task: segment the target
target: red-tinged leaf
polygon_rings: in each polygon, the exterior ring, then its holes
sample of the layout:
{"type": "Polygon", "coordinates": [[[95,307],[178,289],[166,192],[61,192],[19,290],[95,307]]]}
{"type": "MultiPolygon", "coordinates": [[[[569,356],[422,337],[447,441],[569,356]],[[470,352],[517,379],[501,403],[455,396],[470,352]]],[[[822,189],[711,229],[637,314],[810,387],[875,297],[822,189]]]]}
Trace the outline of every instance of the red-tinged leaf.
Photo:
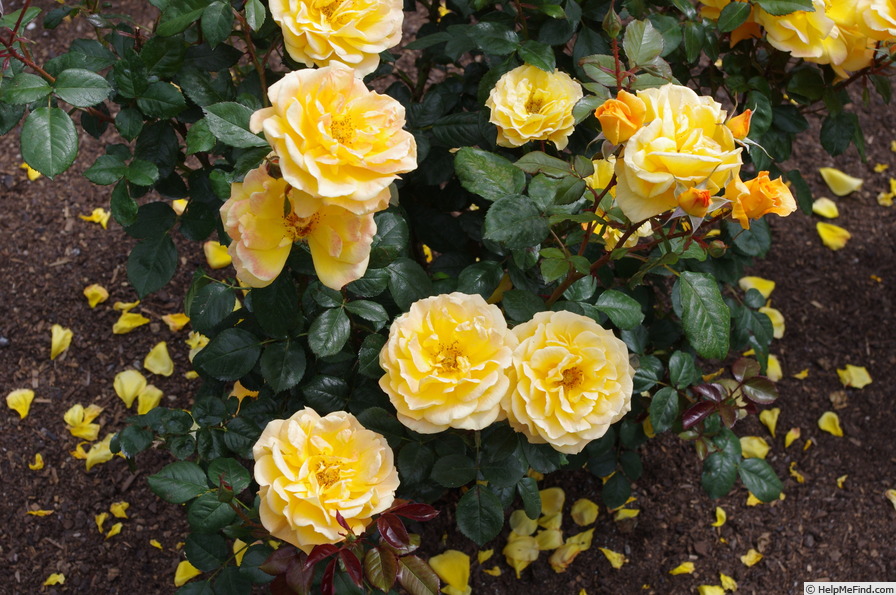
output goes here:
{"type": "Polygon", "coordinates": [[[339,551],[339,556],[350,578],[359,588],[363,588],[363,571],[361,563],[357,556],[352,552],[346,549],[344,549],[339,551]]]}
{"type": "Polygon", "coordinates": [[[408,533],[402,521],[393,514],[387,513],[380,516],[377,520],[377,526],[383,539],[391,545],[397,548],[405,547],[410,543],[408,533]]]}
{"type": "Polygon", "coordinates": [[[418,557],[412,555],[399,558],[399,566],[397,575],[399,583],[412,595],[438,595],[440,591],[440,582],[438,576],[426,562],[418,557]]]}
{"type": "Polygon", "coordinates": [[[704,384],[692,387],[692,390],[699,395],[713,402],[721,402],[723,399],[724,392],[724,387],[715,383],[710,384],[704,384]]]}
{"type": "Polygon", "coordinates": [[[392,508],[391,513],[416,521],[428,521],[439,515],[439,511],[435,508],[429,505],[420,503],[407,503],[400,506],[392,508]]]}
{"type": "Polygon", "coordinates": [[[758,415],[759,409],[757,405],[751,401],[748,400],[743,408],[748,415],[758,415]]]}
{"type": "Polygon", "coordinates": [[[353,531],[339,511],[336,511],[336,515],[337,523],[343,528],[347,531],[347,535],[349,534],[353,534],[353,531]]]}
{"type": "Polygon", "coordinates": [[[717,403],[705,401],[701,401],[687,409],[682,416],[682,425],[684,429],[689,429],[698,423],[717,409],[717,403]]]}
{"type": "Polygon", "coordinates": [[[732,428],[735,424],[737,420],[737,409],[729,405],[724,405],[719,406],[719,412],[722,420],[728,428],[732,428]]]}
{"type": "Polygon", "coordinates": [[[744,382],[742,387],[744,392],[748,399],[758,404],[767,405],[773,403],[778,397],[778,392],[774,382],[763,376],[756,376],[744,382]]]}
{"type": "Polygon", "coordinates": [[[381,541],[380,546],[389,550],[396,554],[396,556],[402,556],[413,552],[419,548],[421,543],[421,537],[417,534],[409,534],[409,542],[407,545],[400,547],[395,547],[384,540],[381,541]]]}
{"type": "Polygon", "coordinates": [[[390,550],[384,547],[378,547],[368,550],[365,556],[363,566],[368,581],[376,588],[386,592],[390,591],[396,580],[398,568],[398,557],[390,550]]]}
{"type": "Polygon", "coordinates": [[[306,568],[310,568],[319,562],[333,555],[338,553],[340,549],[334,545],[330,544],[321,544],[315,546],[310,553],[305,563],[306,568]]]}
{"type": "Polygon", "coordinates": [[[259,566],[260,569],[268,574],[275,576],[284,574],[290,566],[299,556],[299,552],[296,548],[285,545],[272,552],[266,561],[259,566]]]}
{"type": "Polygon", "coordinates": [[[734,377],[738,382],[740,382],[758,375],[760,372],[760,368],[759,363],[755,360],[747,358],[740,358],[733,364],[731,369],[734,377]]]}
{"type": "Polygon", "coordinates": [[[288,584],[284,574],[279,574],[269,585],[269,592],[273,595],[296,595],[292,588],[288,584]]]}
{"type": "Polygon", "coordinates": [[[310,595],[311,591],[311,586],[313,579],[313,569],[309,568],[300,560],[296,560],[288,569],[285,574],[285,580],[287,585],[292,589],[292,593],[299,595],[310,595]]]}
{"type": "Polygon", "coordinates": [[[322,595],[334,595],[335,592],[334,587],[334,580],[336,564],[336,560],[334,557],[326,567],[322,576],[320,586],[322,595]]]}

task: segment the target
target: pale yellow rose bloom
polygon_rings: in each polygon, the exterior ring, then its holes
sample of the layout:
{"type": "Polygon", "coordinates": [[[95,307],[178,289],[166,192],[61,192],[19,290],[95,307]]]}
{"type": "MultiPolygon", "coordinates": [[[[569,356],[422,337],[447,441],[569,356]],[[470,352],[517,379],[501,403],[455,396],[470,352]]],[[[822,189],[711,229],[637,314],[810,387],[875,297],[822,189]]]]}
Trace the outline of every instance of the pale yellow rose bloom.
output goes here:
{"type": "Polygon", "coordinates": [[[333,62],[338,62],[354,68],[358,77],[363,77],[375,70],[379,62],[379,53],[400,43],[402,34],[403,13],[401,0],[270,0],[269,5],[272,17],[282,29],[286,50],[293,59],[308,66],[326,66],[333,62]]]}
{"type": "Polygon", "coordinates": [[[252,132],[262,131],[278,157],[283,178],[294,188],[322,198],[327,203],[341,206],[359,215],[382,209],[388,201],[388,187],[399,175],[416,169],[417,148],[413,135],[402,129],[405,123],[405,108],[393,98],[370,91],[351,69],[337,62],[328,67],[290,72],[284,78],[270,86],[267,93],[273,106],[255,112],[249,122],[252,132]]]}
{"type": "Polygon", "coordinates": [[[860,3],[859,13],[863,18],[863,31],[874,40],[896,42],[896,0],[866,0],[860,3]]]}
{"type": "Polygon", "coordinates": [[[684,86],[670,84],[662,87],[639,91],[638,95],[646,104],[645,124],[626,142],[623,157],[616,162],[617,187],[616,198],[617,204],[631,221],[637,222],[678,207],[677,196],[688,189],[699,186],[714,195],[739,173],[742,162],[740,148],[736,148],[731,130],[725,125],[726,113],[718,102],[709,97],[697,95],[694,91],[684,86]]]}
{"type": "Polygon", "coordinates": [[[766,31],[766,36],[769,42],[773,47],[799,58],[821,58],[825,53],[824,41],[830,36],[832,29],[836,26],[833,20],[825,14],[825,0],[813,0],[814,12],[798,11],[782,16],[772,15],[761,9],[755,10],[755,19],[766,31]]]}
{"type": "Polygon", "coordinates": [[[552,141],[559,151],[566,147],[569,135],[573,132],[575,121],[572,111],[577,101],[583,97],[582,87],[567,74],[559,70],[549,73],[527,63],[502,75],[490,93],[486,103],[490,110],[490,120],[498,129],[497,144],[506,147],[519,147],[532,140],[552,141]]]}
{"type": "Polygon", "coordinates": [[[548,443],[558,451],[568,454],[578,453],[591,441],[603,436],[611,424],[616,423],[629,411],[635,370],[630,366],[628,350],[624,343],[591,319],[568,311],[538,312],[531,321],[514,328],[512,332],[520,341],[513,353],[513,365],[510,376],[514,387],[503,405],[511,427],[523,433],[531,443],[548,443]]]}
{"type": "Polygon", "coordinates": [[[480,430],[503,417],[501,404],[511,385],[507,374],[516,340],[497,306],[489,304],[479,295],[470,295],[456,292],[423,299],[412,304],[410,310],[393,320],[387,342],[380,353],[379,362],[385,373],[379,384],[397,410],[397,420],[418,433],[435,433],[451,428],[480,430]]]}
{"type": "Polygon", "coordinates": [[[259,484],[260,520],[273,536],[295,545],[307,553],[316,545],[341,542],[346,531],[336,520],[339,512],[355,535],[361,534],[375,515],[382,512],[392,505],[399,480],[392,451],[383,436],[363,427],[352,414],[340,411],[322,417],[309,407],[297,412],[287,419],[274,420],[268,423],[253,449],[255,481],[259,484]]]}
{"type": "Polygon", "coordinates": [[[811,58],[807,60],[823,64],[830,64],[839,77],[847,78],[850,73],[870,65],[874,57],[875,41],[869,37],[864,16],[860,10],[865,11],[867,0],[830,0],[825,6],[825,16],[832,19],[835,24],[827,38],[822,42],[823,52],[819,58],[811,58]]]}

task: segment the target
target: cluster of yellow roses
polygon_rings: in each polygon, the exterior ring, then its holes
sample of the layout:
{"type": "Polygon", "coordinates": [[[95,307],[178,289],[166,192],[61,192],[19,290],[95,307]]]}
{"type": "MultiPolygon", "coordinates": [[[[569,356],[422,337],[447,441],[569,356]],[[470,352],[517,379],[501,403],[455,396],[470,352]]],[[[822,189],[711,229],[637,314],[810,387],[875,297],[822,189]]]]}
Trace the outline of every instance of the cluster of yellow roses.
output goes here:
{"type": "Polygon", "coordinates": [[[243,182],[232,184],[231,196],[221,208],[222,222],[232,241],[229,251],[239,278],[251,287],[266,287],[280,274],[295,241],[307,242],[321,283],[336,290],[365,274],[371,243],[377,229],[372,215],[388,206],[392,181],[417,167],[415,137],[405,130],[405,108],[394,99],[368,90],[360,78],[377,68],[379,52],[400,42],[403,14],[398,0],[372,0],[287,2],[274,0],[270,5],[273,18],[282,26],[287,50],[293,58],[313,68],[291,72],[267,89],[271,107],[259,110],[251,117],[250,128],[254,133],[263,132],[273,151],[279,174],[273,175],[267,163],[247,174],[243,182]]]}
{"type": "Polygon", "coordinates": [[[407,312],[395,319],[378,361],[385,372],[380,382],[404,425],[419,433],[435,433],[451,428],[479,430],[502,418],[533,443],[548,443],[561,453],[579,453],[587,443],[604,435],[610,425],[620,420],[629,411],[634,372],[624,343],[591,319],[568,311],[540,312],[530,321],[509,330],[501,311],[478,295],[452,293],[419,300],[407,312]]]}
{"type": "MultiPolygon", "coordinates": [[[[829,64],[840,77],[847,78],[849,74],[870,65],[879,42],[892,44],[896,39],[896,2],[888,0],[813,0],[814,12],[798,11],[782,16],[773,15],[755,5],[747,21],[732,32],[731,43],[735,44],[743,39],[752,37],[761,38],[763,28],[770,44],[781,51],[789,52],[792,56],[820,64],[829,64]]],[[[717,19],[721,10],[733,0],[702,0],[705,5],[700,12],[706,18],[717,19]]]]}
{"type": "Polygon", "coordinates": [[[735,141],[744,139],[749,131],[750,110],[726,121],[726,112],[713,98],[702,96],[684,86],[668,84],[662,87],[642,90],[634,94],[621,90],[615,98],[609,99],[594,111],[604,135],[610,143],[623,146],[621,156],[615,160],[614,173],[616,177],[615,202],[632,222],[638,222],[677,208],[694,218],[703,218],[708,213],[730,203],[733,218],[749,229],[749,221],[771,212],[785,217],[796,209],[796,203],[790,191],[780,178],[773,181],[768,178],[768,172],[760,172],[756,178],[745,182],[740,179],[741,149],[735,141]]]}

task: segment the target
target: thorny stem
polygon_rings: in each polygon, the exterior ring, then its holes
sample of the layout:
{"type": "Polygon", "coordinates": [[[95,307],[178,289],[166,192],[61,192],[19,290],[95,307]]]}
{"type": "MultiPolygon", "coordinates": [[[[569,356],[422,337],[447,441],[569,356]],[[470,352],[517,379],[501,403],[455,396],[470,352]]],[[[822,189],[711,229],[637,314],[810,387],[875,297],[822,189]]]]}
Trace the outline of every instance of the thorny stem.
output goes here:
{"type": "MultiPolygon", "coordinates": [[[[239,22],[246,44],[247,51],[259,77],[262,90],[268,88],[266,77],[264,64],[260,62],[256,54],[254,44],[251,38],[251,28],[243,15],[238,10],[231,9],[239,22]]],[[[263,93],[263,99],[265,107],[269,106],[270,102],[266,93],[263,93]]]]}
{"type": "Polygon", "coordinates": [[[612,47],[615,69],[615,75],[618,89],[623,90],[623,76],[621,63],[619,53],[619,46],[617,38],[612,38],[612,47]]]}

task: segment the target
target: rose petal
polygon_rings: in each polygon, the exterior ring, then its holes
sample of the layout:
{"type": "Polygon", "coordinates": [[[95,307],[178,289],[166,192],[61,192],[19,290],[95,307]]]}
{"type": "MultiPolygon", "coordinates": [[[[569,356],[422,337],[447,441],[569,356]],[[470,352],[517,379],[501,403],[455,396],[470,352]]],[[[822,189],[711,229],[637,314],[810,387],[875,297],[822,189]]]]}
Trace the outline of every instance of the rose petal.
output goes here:
{"type": "Polygon", "coordinates": [[[799,428],[791,428],[787,433],[785,437],[785,448],[788,448],[794,441],[800,437],[801,432],[799,428]]]}
{"type": "Polygon", "coordinates": [[[176,313],[162,316],[162,319],[171,331],[174,332],[182,330],[191,319],[183,313],[176,313]]]}
{"type": "Polygon", "coordinates": [[[594,523],[599,515],[599,508],[597,504],[589,499],[585,498],[581,498],[574,503],[571,510],[571,516],[576,524],[580,526],[586,526],[594,523]]]}
{"type": "Polygon", "coordinates": [[[848,364],[845,369],[836,369],[840,380],[844,387],[852,387],[860,389],[873,382],[866,368],[862,366],[855,366],[848,364]]]}
{"type": "Polygon", "coordinates": [[[73,333],[70,329],[65,328],[58,324],[54,324],[51,328],[51,346],[50,359],[53,360],[68,349],[72,341],[73,333]]]}
{"type": "Polygon", "coordinates": [[[763,555],[754,549],[752,547],[747,553],[740,557],[741,562],[746,566],[750,567],[754,565],[763,559],[763,555]]]}
{"type": "Polygon", "coordinates": [[[819,428],[837,437],[843,437],[844,435],[843,431],[840,425],[839,417],[835,412],[827,411],[819,418],[818,423],[819,428]]]}
{"type": "Polygon", "coordinates": [[[201,574],[201,571],[185,560],[179,563],[176,569],[174,580],[174,586],[179,587],[186,583],[191,579],[201,574]]]}
{"type": "Polygon", "coordinates": [[[35,470],[35,471],[43,469],[44,465],[44,461],[41,453],[36,453],[34,457],[34,463],[28,463],[29,470],[35,470]]]}
{"type": "Polygon", "coordinates": [[[114,377],[113,387],[118,397],[125,403],[126,407],[130,408],[140,392],[146,388],[147,382],[144,376],[138,370],[130,369],[119,373],[114,377]]]}
{"type": "Polygon", "coordinates": [[[812,212],[817,215],[830,219],[837,218],[839,215],[839,211],[836,203],[827,197],[821,197],[813,202],[812,208],[812,212]]]}
{"type": "Polygon", "coordinates": [[[759,417],[760,422],[764,424],[773,438],[776,436],[776,427],[780,413],[780,408],[770,408],[772,409],[767,409],[760,412],[759,417]]]}
{"type": "Polygon", "coordinates": [[[720,573],[720,581],[722,586],[724,590],[729,591],[736,591],[738,587],[737,582],[733,578],[722,573],[720,573]]]}
{"type": "Polygon", "coordinates": [[[156,344],[150,351],[145,358],[143,364],[145,369],[155,374],[166,376],[171,376],[174,371],[174,363],[168,352],[167,343],[163,341],[156,344]]]}
{"type": "Polygon", "coordinates": [[[110,505],[110,511],[115,518],[123,518],[127,519],[128,517],[126,512],[129,507],[129,503],[125,501],[118,501],[110,505]]]}
{"type": "Polygon", "coordinates": [[[215,269],[219,269],[227,267],[232,263],[232,259],[227,247],[222,245],[216,241],[206,241],[203,245],[203,249],[206,260],[210,268],[215,269]]]}
{"type": "Polygon", "coordinates": [[[741,446],[744,458],[754,458],[765,459],[771,447],[768,444],[763,438],[755,436],[740,437],[741,446]]]}
{"type": "Polygon", "coordinates": [[[98,284],[93,284],[84,288],[83,293],[87,299],[90,307],[93,308],[100,303],[104,302],[108,299],[109,295],[108,291],[102,286],[98,284]]]}
{"type": "Polygon", "coordinates": [[[153,385],[148,385],[145,389],[140,392],[137,397],[138,405],[138,414],[141,415],[147,413],[159,405],[164,393],[153,385]]]}
{"type": "Polygon", "coordinates": [[[693,562],[685,562],[680,564],[668,572],[671,575],[690,574],[695,571],[695,566],[693,562]]]}
{"type": "Polygon", "coordinates": [[[450,549],[441,554],[429,558],[429,564],[435,572],[446,584],[442,586],[442,591],[449,595],[468,595],[472,592],[469,584],[470,574],[470,557],[466,554],[457,550],[450,549]]]}
{"type": "Polygon", "coordinates": [[[614,569],[618,569],[622,567],[625,563],[627,561],[624,555],[606,548],[598,548],[604,555],[610,563],[614,569]]]}
{"type": "Polygon", "coordinates": [[[724,510],[720,507],[715,507],[715,514],[716,520],[710,525],[713,527],[720,527],[724,525],[727,520],[727,516],[724,510]]]}
{"type": "Polygon", "coordinates": [[[6,403],[9,408],[15,411],[19,414],[21,419],[24,419],[29,413],[31,404],[35,395],[34,391],[29,389],[17,389],[10,392],[6,397],[6,403]]]}
{"type": "Polygon", "coordinates": [[[745,292],[750,289],[755,289],[761,293],[765,299],[768,299],[775,287],[775,282],[770,280],[755,276],[747,276],[740,279],[738,282],[739,287],[745,292]]]}
{"type": "Polygon", "coordinates": [[[851,236],[849,231],[839,226],[822,222],[818,222],[816,225],[817,232],[825,246],[834,251],[844,248],[851,236]]]}
{"type": "Polygon", "coordinates": [[[715,585],[700,585],[697,587],[698,595],[724,595],[725,591],[723,587],[715,585]]]}
{"type": "Polygon", "coordinates": [[[53,573],[48,576],[48,578],[44,581],[43,586],[52,586],[66,583],[65,582],[65,575],[62,573],[53,573]]]}
{"type": "Polygon", "coordinates": [[[825,167],[818,170],[827,185],[836,196],[844,196],[860,188],[864,180],[853,177],[835,168],[825,167]]]}
{"type": "Polygon", "coordinates": [[[794,478],[797,482],[801,484],[805,482],[805,477],[798,471],[796,469],[797,461],[792,461],[789,466],[789,472],[790,476],[794,478]]]}
{"type": "Polygon", "coordinates": [[[150,323],[149,319],[140,314],[128,312],[123,312],[113,326],[112,330],[113,334],[126,334],[141,326],[150,323]]]}

